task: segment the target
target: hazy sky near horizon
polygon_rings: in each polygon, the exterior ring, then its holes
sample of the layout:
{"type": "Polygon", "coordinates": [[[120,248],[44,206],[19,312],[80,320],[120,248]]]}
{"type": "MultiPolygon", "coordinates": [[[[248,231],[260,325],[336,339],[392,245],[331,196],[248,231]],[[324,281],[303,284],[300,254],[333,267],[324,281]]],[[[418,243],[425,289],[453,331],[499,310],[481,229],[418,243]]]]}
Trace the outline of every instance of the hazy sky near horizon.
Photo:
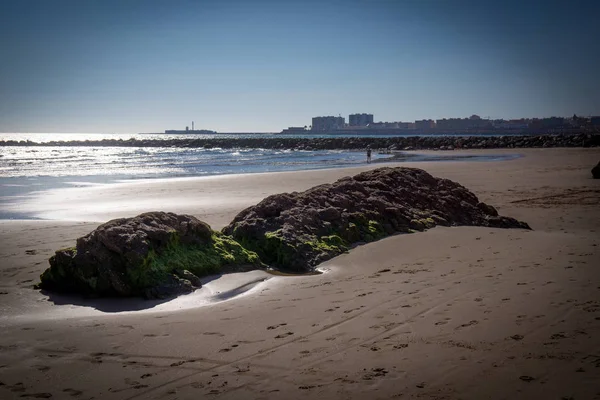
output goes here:
{"type": "Polygon", "coordinates": [[[357,113],[374,113],[376,121],[411,121],[424,118],[465,117],[475,113],[483,117],[508,118],[543,116],[600,115],[600,1],[573,1],[349,0],[345,1],[127,0],[0,0],[0,132],[160,132],[166,129],[183,129],[194,120],[197,129],[212,129],[223,132],[279,131],[285,127],[310,125],[312,116],[357,113]]]}

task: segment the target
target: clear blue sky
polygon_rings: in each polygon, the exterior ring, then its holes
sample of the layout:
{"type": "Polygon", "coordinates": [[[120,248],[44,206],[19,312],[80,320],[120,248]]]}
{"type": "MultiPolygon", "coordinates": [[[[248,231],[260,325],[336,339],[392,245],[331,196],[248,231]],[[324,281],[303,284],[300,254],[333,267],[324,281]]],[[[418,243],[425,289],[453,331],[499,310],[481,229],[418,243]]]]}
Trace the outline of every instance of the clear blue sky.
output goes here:
{"type": "Polygon", "coordinates": [[[600,1],[461,1],[441,0],[253,1],[51,0],[0,0],[0,132],[154,132],[184,127],[196,120],[196,127],[221,131],[278,131],[286,127],[310,125],[312,116],[367,112],[375,114],[375,121],[411,121],[424,118],[465,117],[475,113],[483,117],[504,118],[600,114],[600,1]]]}

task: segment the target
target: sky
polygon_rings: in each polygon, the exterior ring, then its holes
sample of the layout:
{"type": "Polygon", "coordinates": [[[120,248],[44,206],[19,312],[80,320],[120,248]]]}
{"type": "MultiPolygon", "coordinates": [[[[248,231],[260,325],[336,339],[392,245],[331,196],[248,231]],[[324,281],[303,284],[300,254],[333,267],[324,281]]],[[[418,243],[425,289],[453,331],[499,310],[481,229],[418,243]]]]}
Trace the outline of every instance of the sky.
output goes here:
{"type": "Polygon", "coordinates": [[[477,115],[494,118],[600,115],[600,1],[569,1],[355,0],[287,1],[247,0],[0,0],[0,132],[40,132],[133,133],[183,129],[194,120],[196,128],[227,132],[277,132],[289,126],[307,126],[315,116],[373,113],[375,121],[408,121],[477,115]]]}

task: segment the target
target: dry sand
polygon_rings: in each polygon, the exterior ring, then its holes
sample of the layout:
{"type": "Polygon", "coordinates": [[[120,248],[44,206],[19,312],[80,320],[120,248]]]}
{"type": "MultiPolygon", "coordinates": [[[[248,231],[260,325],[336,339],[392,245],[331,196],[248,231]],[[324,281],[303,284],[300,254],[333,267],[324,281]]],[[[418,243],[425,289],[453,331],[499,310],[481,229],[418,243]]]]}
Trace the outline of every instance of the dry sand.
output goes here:
{"type": "Polygon", "coordinates": [[[64,190],[38,195],[17,207],[62,221],[0,221],[0,398],[155,399],[285,399],[304,398],[367,399],[412,398],[460,399],[600,399],[600,181],[591,179],[590,168],[600,160],[600,149],[532,149],[493,152],[523,153],[524,157],[504,162],[405,163],[457,181],[505,214],[529,222],[533,231],[467,227],[435,228],[423,233],[400,235],[359,247],[322,265],[323,275],[270,278],[256,273],[212,281],[201,293],[178,299],[179,303],[94,303],[64,304],[65,298],[45,296],[32,289],[54,250],[69,245],[103,221],[116,216],[131,216],[141,211],[158,210],[192,213],[219,229],[243,208],[275,192],[301,190],[359,172],[351,169],[170,180],[64,190]]]}

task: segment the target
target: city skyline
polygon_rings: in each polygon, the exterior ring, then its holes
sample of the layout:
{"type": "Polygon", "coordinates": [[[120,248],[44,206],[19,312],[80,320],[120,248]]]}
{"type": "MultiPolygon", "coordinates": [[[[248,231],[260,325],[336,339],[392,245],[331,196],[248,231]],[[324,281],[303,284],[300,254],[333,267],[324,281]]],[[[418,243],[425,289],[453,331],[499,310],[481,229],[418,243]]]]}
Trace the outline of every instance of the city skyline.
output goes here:
{"type": "Polygon", "coordinates": [[[485,117],[508,119],[600,115],[600,43],[600,27],[594,21],[600,13],[600,5],[593,1],[508,1],[497,4],[474,1],[331,1],[319,2],[231,1],[90,1],[58,0],[53,2],[8,0],[0,3],[0,49],[5,58],[0,68],[0,132],[100,132],[133,133],[182,129],[194,119],[197,128],[227,132],[276,132],[286,127],[309,125],[313,116],[374,112],[377,121],[409,121],[463,117],[475,114],[485,117]]]}

